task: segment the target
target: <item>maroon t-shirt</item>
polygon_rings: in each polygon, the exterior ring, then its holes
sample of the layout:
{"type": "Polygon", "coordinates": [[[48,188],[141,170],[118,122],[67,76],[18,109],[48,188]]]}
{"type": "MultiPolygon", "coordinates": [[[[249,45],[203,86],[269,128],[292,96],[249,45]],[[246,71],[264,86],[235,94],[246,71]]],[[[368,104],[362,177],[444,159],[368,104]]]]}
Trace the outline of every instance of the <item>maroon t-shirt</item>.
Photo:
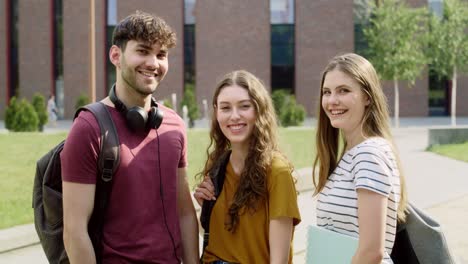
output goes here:
{"type": "MultiPolygon", "coordinates": [[[[103,231],[103,263],[178,263],[176,256],[181,260],[182,253],[178,214],[177,209],[177,169],[187,167],[187,144],[185,127],[181,118],[172,110],[163,106],[159,106],[164,112],[163,123],[157,131],[159,135],[159,140],[155,129],[151,129],[149,133],[138,134],[131,131],[126,124],[125,117],[114,108],[108,107],[118,132],[120,143],[120,164],[113,178],[113,184],[103,231]],[[162,184],[162,198],[160,190],[160,180],[162,184]],[[164,211],[166,216],[167,226],[164,217],[164,211]]],[[[93,115],[89,112],[81,112],[79,116],[74,122],[61,155],[63,181],[90,184],[96,184],[97,175],[97,159],[99,151],[100,133],[99,125],[93,115]]]]}

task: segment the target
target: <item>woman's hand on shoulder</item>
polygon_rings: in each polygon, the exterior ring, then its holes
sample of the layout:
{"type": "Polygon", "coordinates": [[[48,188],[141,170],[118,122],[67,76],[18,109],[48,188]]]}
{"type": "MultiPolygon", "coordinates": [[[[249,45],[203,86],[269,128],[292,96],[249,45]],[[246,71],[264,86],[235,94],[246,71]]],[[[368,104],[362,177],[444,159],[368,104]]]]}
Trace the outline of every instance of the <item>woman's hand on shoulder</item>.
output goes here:
{"type": "Polygon", "coordinates": [[[203,182],[198,185],[193,195],[199,205],[202,206],[204,200],[216,200],[215,196],[214,187],[214,186],[210,177],[206,175],[203,181],[203,182]]]}

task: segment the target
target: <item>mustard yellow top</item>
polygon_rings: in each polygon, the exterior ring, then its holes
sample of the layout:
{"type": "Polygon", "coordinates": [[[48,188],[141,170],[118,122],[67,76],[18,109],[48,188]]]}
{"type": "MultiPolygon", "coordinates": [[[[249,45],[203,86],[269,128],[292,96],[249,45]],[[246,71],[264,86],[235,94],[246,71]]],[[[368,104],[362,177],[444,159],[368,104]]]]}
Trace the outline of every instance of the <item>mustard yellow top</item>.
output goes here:
{"type": "MultiPolygon", "coordinates": [[[[212,262],[218,260],[237,263],[269,263],[270,258],[269,245],[269,226],[270,220],[280,217],[288,217],[293,218],[293,224],[296,225],[300,222],[300,215],[297,203],[297,194],[294,182],[288,163],[279,156],[275,156],[272,162],[271,171],[267,176],[268,201],[260,205],[256,212],[252,213],[246,210],[240,210],[239,223],[234,234],[225,229],[225,222],[229,221],[228,211],[229,207],[239,183],[239,176],[235,175],[230,162],[228,164],[226,170],[226,175],[223,188],[214,206],[210,219],[210,233],[209,242],[205,250],[203,258],[203,262],[212,262]]],[[[289,263],[292,263],[292,240],[289,258],[289,263]]]]}

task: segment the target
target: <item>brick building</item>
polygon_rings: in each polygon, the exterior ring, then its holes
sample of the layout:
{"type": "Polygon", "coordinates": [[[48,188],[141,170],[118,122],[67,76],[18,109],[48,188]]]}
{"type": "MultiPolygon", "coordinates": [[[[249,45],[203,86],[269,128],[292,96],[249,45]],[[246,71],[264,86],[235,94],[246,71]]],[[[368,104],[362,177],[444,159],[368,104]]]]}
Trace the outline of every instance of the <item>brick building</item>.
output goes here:
{"type": "MultiPolygon", "coordinates": [[[[261,78],[270,89],[287,89],[296,95],[297,101],[305,106],[309,116],[315,116],[321,72],[328,60],[336,54],[355,51],[357,43],[356,26],[353,1],[343,0],[197,0],[98,0],[90,7],[90,1],[74,0],[2,0],[0,6],[0,116],[2,118],[8,99],[18,93],[29,100],[37,91],[45,96],[55,92],[58,105],[64,118],[71,118],[76,100],[82,94],[98,100],[105,97],[115,78],[114,69],[108,58],[112,30],[116,23],[130,13],[139,10],[156,14],[164,18],[178,34],[178,44],[169,54],[170,71],[156,93],[158,99],[170,98],[174,92],[180,102],[186,85],[194,85],[198,101],[205,99],[210,103],[212,91],[217,80],[226,72],[242,68],[252,72],[261,78]],[[95,90],[91,89],[91,61],[95,63],[95,90]],[[92,40],[94,40],[94,61],[91,52],[92,40]],[[94,24],[90,23],[94,11],[94,24]],[[95,33],[92,39],[91,32],[95,33]]],[[[400,84],[400,116],[448,115],[448,81],[441,87],[442,98],[436,101],[430,99],[431,79],[427,71],[416,81],[415,87],[409,88],[404,83],[400,84]]],[[[458,81],[458,100],[468,97],[468,77],[461,77],[458,81]]],[[[457,103],[457,115],[468,116],[468,104],[457,103]]],[[[385,88],[391,108],[393,104],[393,90],[391,84],[385,82],[385,88]]],[[[408,0],[412,6],[428,5],[428,0],[408,0]]]]}

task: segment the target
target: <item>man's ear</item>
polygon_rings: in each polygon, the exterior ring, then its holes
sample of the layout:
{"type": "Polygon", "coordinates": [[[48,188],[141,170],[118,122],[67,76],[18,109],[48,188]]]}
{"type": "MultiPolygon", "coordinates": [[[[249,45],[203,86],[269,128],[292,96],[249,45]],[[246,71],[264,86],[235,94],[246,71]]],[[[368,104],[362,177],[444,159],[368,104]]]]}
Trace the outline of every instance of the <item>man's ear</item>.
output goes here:
{"type": "Polygon", "coordinates": [[[120,67],[120,58],[122,55],[122,50],[117,46],[116,45],[112,45],[109,51],[109,56],[111,63],[117,67],[120,67]]]}

